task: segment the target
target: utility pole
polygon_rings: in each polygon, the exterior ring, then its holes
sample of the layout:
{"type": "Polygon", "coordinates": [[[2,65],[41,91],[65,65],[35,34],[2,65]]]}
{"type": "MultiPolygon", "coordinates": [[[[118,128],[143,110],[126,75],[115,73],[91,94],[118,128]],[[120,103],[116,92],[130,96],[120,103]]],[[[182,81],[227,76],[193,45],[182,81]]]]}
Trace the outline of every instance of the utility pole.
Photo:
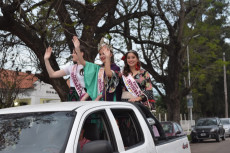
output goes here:
{"type": "MultiPolygon", "coordinates": [[[[193,97],[191,89],[190,73],[190,67],[189,69],[190,65],[189,51],[189,47],[187,43],[187,49],[186,47],[187,51],[187,59],[188,63],[187,61],[188,67],[188,86],[190,89],[190,91],[188,95],[187,96],[187,107],[189,111],[190,122],[190,126],[192,126],[193,116],[192,112],[193,104],[193,97]]],[[[196,35],[192,37],[191,36],[191,40],[193,38],[199,37],[201,35],[199,34],[196,35]]]]}
{"type": "Polygon", "coordinates": [[[225,52],[223,52],[223,56],[224,66],[223,65],[224,73],[224,88],[225,102],[225,118],[228,118],[228,107],[227,92],[227,85],[226,76],[226,72],[225,57],[225,52]]]}
{"type": "MultiPolygon", "coordinates": [[[[192,93],[190,90],[190,92],[187,96],[187,107],[189,110],[190,124],[191,125],[192,124],[192,120],[193,118],[192,114],[193,102],[192,93]]],[[[190,78],[190,72],[189,65],[190,67],[189,54],[189,48],[187,45],[187,56],[188,64],[187,62],[188,66],[188,87],[192,86],[191,85],[190,78]]]]}

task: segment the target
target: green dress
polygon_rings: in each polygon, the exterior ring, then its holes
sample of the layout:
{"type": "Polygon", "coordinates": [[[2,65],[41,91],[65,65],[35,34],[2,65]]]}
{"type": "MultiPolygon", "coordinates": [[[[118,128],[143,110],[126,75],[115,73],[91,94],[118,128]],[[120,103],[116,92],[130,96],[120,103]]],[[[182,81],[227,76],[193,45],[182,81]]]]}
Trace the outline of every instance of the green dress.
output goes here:
{"type": "Polygon", "coordinates": [[[87,90],[87,92],[91,98],[93,100],[97,98],[98,94],[97,95],[98,91],[97,93],[98,89],[97,86],[98,78],[98,74],[100,67],[99,65],[92,63],[86,61],[86,63],[84,67],[84,76],[85,86],[87,90]]]}
{"type": "MultiPolygon", "coordinates": [[[[84,67],[84,74],[85,88],[87,89],[87,93],[88,93],[92,100],[96,99],[98,95],[98,73],[101,67],[101,66],[87,61],[84,67]]],[[[121,91],[121,87],[118,85],[119,81],[119,75],[120,69],[117,65],[113,63],[111,66],[112,73],[113,73],[111,78],[104,76],[104,80],[106,87],[106,95],[104,89],[103,91],[103,98],[101,99],[104,99],[105,94],[107,98],[106,100],[109,101],[113,101],[120,100],[121,95],[122,94],[118,92],[121,91]]]]}

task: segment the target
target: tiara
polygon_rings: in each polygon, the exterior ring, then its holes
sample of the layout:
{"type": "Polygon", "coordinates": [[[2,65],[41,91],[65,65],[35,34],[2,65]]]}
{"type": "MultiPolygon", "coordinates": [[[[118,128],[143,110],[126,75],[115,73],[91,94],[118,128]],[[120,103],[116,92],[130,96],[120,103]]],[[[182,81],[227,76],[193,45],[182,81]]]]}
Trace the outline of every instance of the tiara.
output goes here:
{"type": "Polygon", "coordinates": [[[98,45],[98,50],[99,52],[101,48],[106,45],[109,49],[112,53],[113,52],[113,48],[112,45],[109,44],[104,41],[104,37],[102,37],[99,44],[98,45]]]}

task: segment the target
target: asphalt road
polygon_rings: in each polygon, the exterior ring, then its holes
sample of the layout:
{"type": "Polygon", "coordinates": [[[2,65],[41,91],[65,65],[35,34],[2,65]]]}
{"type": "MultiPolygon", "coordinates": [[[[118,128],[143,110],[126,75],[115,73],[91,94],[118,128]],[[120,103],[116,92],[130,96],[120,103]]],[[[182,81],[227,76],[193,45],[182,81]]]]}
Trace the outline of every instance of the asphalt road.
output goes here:
{"type": "Polygon", "coordinates": [[[229,137],[224,141],[217,142],[214,140],[206,140],[202,142],[196,143],[190,143],[191,151],[191,153],[230,153],[230,139],[229,137]]]}

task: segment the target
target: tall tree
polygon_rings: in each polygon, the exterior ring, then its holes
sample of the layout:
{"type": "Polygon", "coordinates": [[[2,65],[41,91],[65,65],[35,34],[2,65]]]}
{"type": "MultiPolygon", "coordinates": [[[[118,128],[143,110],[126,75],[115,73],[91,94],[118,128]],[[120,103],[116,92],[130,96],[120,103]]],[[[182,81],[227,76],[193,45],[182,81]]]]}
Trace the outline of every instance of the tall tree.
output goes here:
{"type": "Polygon", "coordinates": [[[142,67],[149,71],[153,78],[153,83],[154,87],[162,97],[163,101],[165,101],[168,109],[169,119],[179,121],[180,105],[180,100],[188,94],[191,88],[190,86],[183,86],[181,80],[187,75],[185,69],[186,49],[192,37],[198,34],[194,27],[197,23],[197,18],[202,19],[206,9],[211,7],[213,3],[218,2],[223,3],[219,0],[189,0],[176,0],[172,1],[168,0],[164,1],[156,0],[87,0],[76,1],[68,0],[59,0],[55,1],[51,0],[40,1],[22,0],[14,0],[10,1],[1,1],[0,5],[2,13],[0,17],[0,28],[2,36],[7,42],[9,36],[15,37],[25,46],[36,55],[40,68],[41,74],[37,75],[42,81],[52,84],[63,101],[65,99],[68,89],[67,85],[63,79],[50,79],[45,68],[43,57],[46,48],[49,44],[57,51],[53,54],[50,60],[52,66],[55,70],[59,69],[56,58],[61,56],[64,50],[69,53],[72,51],[72,36],[76,35],[80,38],[81,44],[87,49],[86,60],[93,61],[97,54],[97,45],[101,38],[106,35],[113,38],[111,42],[118,50],[124,51],[127,49],[135,49],[139,51],[143,58],[142,67]]]}
{"type": "Polygon", "coordinates": [[[206,6],[208,6],[205,10],[202,18],[197,18],[194,27],[195,31],[199,34],[190,42],[190,55],[191,67],[190,67],[193,86],[194,104],[194,112],[202,116],[222,116],[221,112],[224,107],[224,103],[223,70],[223,64],[227,64],[229,62],[223,63],[223,52],[229,52],[229,46],[224,39],[229,38],[229,31],[230,29],[227,22],[227,17],[229,13],[224,1],[216,1],[206,6]]]}
{"type": "Polygon", "coordinates": [[[62,101],[66,101],[66,96],[68,92],[68,87],[64,79],[50,79],[46,70],[43,57],[46,48],[50,44],[55,50],[59,50],[53,54],[50,59],[51,66],[57,71],[59,68],[56,58],[61,56],[62,51],[72,52],[73,47],[72,40],[73,35],[77,35],[80,39],[82,45],[87,49],[86,55],[86,60],[93,61],[98,53],[97,46],[102,36],[109,32],[110,29],[116,25],[130,19],[145,15],[147,12],[137,12],[116,18],[115,12],[118,0],[93,0],[95,1],[85,0],[85,2],[68,0],[60,0],[56,1],[50,0],[41,1],[21,0],[18,1],[15,0],[11,1],[0,1],[0,5],[2,14],[0,17],[0,25],[1,35],[5,42],[9,41],[8,37],[16,37],[20,42],[22,46],[26,46],[28,50],[34,53],[38,60],[38,67],[41,72],[42,73],[36,76],[41,80],[52,85],[59,95],[62,101]]]}
{"type": "MultiPolygon", "coordinates": [[[[202,76],[202,72],[211,73],[214,69],[199,68],[199,74],[196,70],[197,66],[194,61],[197,61],[199,65],[205,64],[205,67],[211,67],[219,59],[212,59],[216,56],[219,45],[219,42],[214,39],[209,39],[208,35],[200,36],[204,33],[208,34],[211,28],[218,29],[219,27],[212,26],[207,23],[201,28],[200,24],[205,21],[205,17],[210,10],[217,9],[220,11],[216,15],[212,14],[214,19],[220,15],[221,15],[220,8],[226,7],[226,3],[223,1],[211,1],[207,0],[197,1],[198,0],[190,1],[161,1],[157,0],[153,1],[147,0],[145,1],[127,1],[129,2],[119,1],[119,2],[122,9],[116,10],[121,14],[127,14],[133,11],[141,11],[146,10],[151,13],[133,20],[129,20],[117,26],[111,31],[116,37],[120,37],[117,34],[124,37],[124,40],[128,49],[136,49],[144,59],[142,63],[143,68],[144,68],[150,72],[154,79],[154,87],[158,92],[167,106],[169,120],[179,121],[180,107],[181,102],[190,91],[192,86],[194,86],[197,82],[198,78],[202,76]],[[191,85],[188,85],[187,80],[188,71],[187,62],[187,47],[190,46],[191,40],[194,40],[198,35],[200,40],[204,39],[206,40],[195,46],[200,48],[198,54],[193,60],[193,64],[191,66],[194,75],[192,76],[191,85]],[[206,30],[207,25],[212,27],[206,30]],[[133,46],[133,42],[139,45],[133,46]]],[[[222,35],[218,33],[220,37],[222,35]]]]}

